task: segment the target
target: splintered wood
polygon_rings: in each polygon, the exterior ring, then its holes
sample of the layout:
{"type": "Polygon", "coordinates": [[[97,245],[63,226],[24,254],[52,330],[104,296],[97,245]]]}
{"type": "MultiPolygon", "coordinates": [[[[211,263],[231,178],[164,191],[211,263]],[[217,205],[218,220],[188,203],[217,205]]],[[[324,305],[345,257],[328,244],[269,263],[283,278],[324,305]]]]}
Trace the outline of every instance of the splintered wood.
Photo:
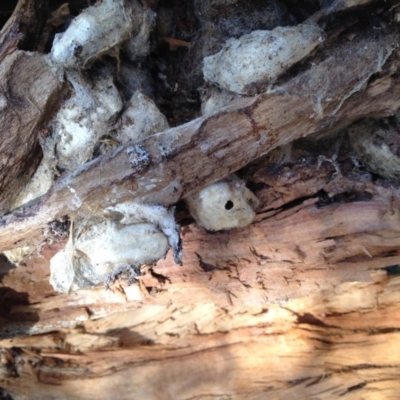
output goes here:
{"type": "MultiPolygon", "coordinates": [[[[400,195],[396,189],[379,187],[368,181],[353,181],[340,175],[330,180],[331,168],[327,162],[309,182],[327,180],[321,187],[334,196],[335,190],[350,187],[361,195],[359,201],[324,203],[315,195],[294,206],[283,208],[278,195],[284,193],[285,179],[279,179],[280,185],[271,186],[258,190],[257,195],[261,200],[260,211],[254,223],[246,228],[210,234],[192,224],[182,227],[183,257],[183,266],[176,265],[171,254],[153,266],[143,267],[138,283],[130,285],[121,281],[109,289],[102,287],[89,290],[81,290],[72,294],[56,294],[49,283],[49,259],[64,244],[43,247],[41,254],[30,259],[26,265],[13,269],[3,278],[2,284],[9,289],[8,302],[16,301],[10,314],[6,317],[10,325],[0,332],[3,337],[8,334],[43,333],[65,326],[72,326],[91,317],[96,318],[117,310],[136,307],[140,304],[167,305],[171,303],[194,304],[211,302],[221,307],[259,305],[286,301],[326,290],[332,290],[341,283],[355,281],[371,281],[371,275],[377,270],[394,266],[400,263],[399,247],[400,243],[400,195]],[[24,293],[30,304],[38,304],[33,308],[19,299],[19,293],[24,293]],[[275,198],[276,209],[265,210],[271,197],[275,198]],[[64,316],[60,322],[60,313],[64,316]]],[[[302,198],[311,189],[300,180],[289,179],[292,194],[297,198],[302,198]]],[[[264,179],[272,184],[266,173],[264,179]]],[[[259,172],[256,180],[263,180],[259,172]]]]}
{"type": "MultiPolygon", "coordinates": [[[[308,18],[308,23],[328,24],[327,37],[305,63],[295,66],[274,85],[253,97],[238,97],[221,110],[117,149],[61,176],[43,197],[6,215],[13,198],[37,166],[38,136],[48,134],[44,129],[55,108],[62,106],[61,89],[66,86],[50,71],[44,55],[16,49],[18,45],[29,49],[26,39],[44,1],[22,0],[0,37],[0,252],[32,243],[39,250],[23,264],[15,268],[0,256],[0,397],[25,400],[60,399],[186,399],[283,399],[398,399],[400,391],[400,267],[400,191],[397,183],[371,174],[355,159],[344,129],[360,119],[386,117],[393,122],[400,107],[399,34],[393,16],[395,1],[380,2],[368,24],[360,12],[353,15],[343,11],[370,4],[369,13],[378,1],[364,0],[320,1],[325,7],[308,18]],[[49,283],[49,260],[67,241],[42,243],[52,221],[78,219],[131,199],[148,204],[175,206],[183,244],[183,266],[176,265],[170,253],[155,265],[144,265],[135,283],[118,280],[106,288],[102,286],[66,294],[56,293],[49,283]],[[236,171],[260,200],[255,221],[247,228],[211,233],[196,226],[180,201],[191,193],[236,171]],[[340,10],[336,23],[327,21],[340,10]]],[[[161,35],[170,46],[186,46],[188,42],[161,35]]],[[[157,7],[157,1],[146,1],[144,7],[157,7]]]]}
{"type": "Polygon", "coordinates": [[[1,380],[11,395],[19,399],[67,398],[108,399],[115,396],[119,398],[174,399],[212,398],[225,399],[289,399],[294,398],[330,399],[342,396],[349,399],[394,399],[398,397],[400,365],[398,351],[400,312],[398,307],[400,287],[400,278],[388,279],[385,274],[377,274],[373,282],[343,284],[331,291],[277,305],[262,305],[221,307],[212,303],[155,305],[145,305],[136,309],[110,314],[101,319],[83,322],[77,328],[60,330],[54,334],[0,341],[2,349],[1,380]]]}

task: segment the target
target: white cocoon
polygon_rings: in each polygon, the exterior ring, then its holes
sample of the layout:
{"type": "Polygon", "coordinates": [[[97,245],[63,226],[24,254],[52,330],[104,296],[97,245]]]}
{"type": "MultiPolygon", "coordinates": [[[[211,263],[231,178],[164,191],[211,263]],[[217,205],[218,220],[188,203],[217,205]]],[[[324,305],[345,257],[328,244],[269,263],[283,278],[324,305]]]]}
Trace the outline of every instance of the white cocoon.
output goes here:
{"type": "Polygon", "coordinates": [[[134,23],[132,14],[132,10],[129,6],[125,6],[125,1],[121,0],[101,0],[95,5],[86,9],[74,19],[68,28],[64,33],[56,35],[51,52],[51,57],[53,61],[66,68],[76,69],[81,67],[85,67],[97,58],[125,40],[129,37],[134,27],[134,23]]]}
{"type": "Polygon", "coordinates": [[[167,238],[152,224],[144,223],[129,225],[123,225],[116,221],[107,220],[90,226],[74,240],[71,239],[66,248],[55,255],[51,260],[50,267],[51,273],[50,282],[56,291],[65,292],[83,287],[89,287],[109,282],[121,269],[130,266],[136,267],[145,264],[154,262],[165,256],[169,246],[167,238]]]}
{"type": "Polygon", "coordinates": [[[150,263],[163,257],[166,253],[169,247],[167,239],[153,224],[144,223],[129,225],[123,225],[113,221],[109,221],[90,227],[81,237],[76,240],[76,248],[80,251],[86,254],[92,266],[100,270],[107,264],[119,265],[122,264],[140,265],[150,263]]]}
{"type": "Polygon", "coordinates": [[[54,172],[45,159],[42,160],[34,174],[31,179],[24,188],[19,194],[12,207],[14,209],[19,207],[29,202],[30,201],[39,197],[46,193],[50,188],[54,181],[54,172]]]}
{"type": "Polygon", "coordinates": [[[215,83],[221,87],[239,94],[248,94],[248,86],[254,83],[265,82],[273,82],[291,66],[305,57],[322,41],[323,31],[316,25],[300,24],[296,26],[278,27],[270,31],[256,30],[237,39],[229,39],[221,51],[213,55],[204,58],[203,72],[205,80],[215,83]]]}
{"type": "Polygon", "coordinates": [[[255,214],[254,209],[258,204],[258,200],[250,190],[245,186],[244,182],[235,177],[231,177],[222,181],[216,182],[189,196],[185,199],[188,205],[191,214],[199,225],[210,231],[215,231],[247,226],[253,221],[255,214]]]}
{"type": "Polygon", "coordinates": [[[92,84],[81,79],[72,80],[75,92],[70,99],[67,100],[57,114],[51,124],[52,130],[52,136],[45,140],[45,146],[54,150],[58,166],[64,169],[69,170],[75,169],[86,162],[91,159],[96,143],[103,135],[107,135],[113,123],[115,118],[122,108],[123,104],[119,93],[114,84],[111,76],[101,76],[92,84]]]}
{"type": "Polygon", "coordinates": [[[143,139],[155,133],[164,131],[169,128],[169,125],[166,117],[161,113],[152,100],[140,91],[135,91],[130,101],[129,105],[120,118],[116,134],[116,138],[122,143],[127,143],[143,139]]]}

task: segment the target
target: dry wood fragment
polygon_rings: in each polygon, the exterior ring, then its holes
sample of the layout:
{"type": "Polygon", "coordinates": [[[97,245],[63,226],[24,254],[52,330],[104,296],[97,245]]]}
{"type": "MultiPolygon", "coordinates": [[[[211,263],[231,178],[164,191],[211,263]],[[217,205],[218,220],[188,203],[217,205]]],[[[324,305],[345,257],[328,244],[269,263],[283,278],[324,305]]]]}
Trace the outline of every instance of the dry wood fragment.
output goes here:
{"type": "Polygon", "coordinates": [[[1,131],[0,150],[0,211],[4,214],[9,208],[11,203],[35,170],[41,158],[41,152],[38,140],[40,134],[46,131],[45,126],[46,116],[52,108],[60,90],[60,83],[58,79],[52,72],[43,57],[37,54],[20,51],[16,51],[2,59],[0,75],[0,101],[1,105],[0,120],[1,131]]]}
{"type": "Polygon", "coordinates": [[[31,239],[37,239],[48,222],[68,214],[79,212],[89,213],[123,201],[134,199],[138,201],[169,206],[192,191],[224,177],[277,146],[311,134],[345,126],[356,120],[366,116],[392,115],[400,106],[400,84],[398,76],[394,75],[398,68],[397,50],[396,45],[398,38],[395,34],[365,32],[356,39],[338,44],[329,52],[327,57],[273,91],[253,97],[234,100],[226,109],[213,116],[200,118],[183,125],[158,134],[135,144],[120,147],[113,153],[94,160],[60,179],[39,203],[0,218],[0,250],[21,246],[31,239]],[[380,79],[370,79],[377,72],[380,79]],[[358,63],[354,64],[354,55],[357,55],[358,63]]]}
{"type": "Polygon", "coordinates": [[[0,33],[0,190],[0,214],[6,213],[17,195],[34,172],[41,158],[41,152],[38,140],[38,136],[44,132],[48,118],[60,92],[61,84],[46,62],[42,55],[19,50],[19,48],[31,48],[38,37],[45,16],[42,10],[44,6],[44,1],[21,0],[9,20],[0,33]]]}
{"type": "Polygon", "coordinates": [[[0,329],[0,337],[16,336],[28,332],[32,334],[45,333],[66,325],[73,326],[88,319],[101,317],[106,313],[145,305],[192,304],[212,303],[222,307],[258,305],[282,302],[327,290],[334,290],[340,283],[355,281],[371,281],[371,275],[377,270],[400,264],[400,241],[399,222],[400,196],[398,190],[377,185],[356,175],[353,179],[339,175],[332,175],[332,166],[325,162],[319,170],[313,163],[308,166],[301,162],[302,174],[293,174],[284,164],[281,171],[256,171],[254,180],[267,182],[271,185],[260,189],[257,194],[261,201],[259,213],[254,223],[247,228],[210,234],[192,224],[182,227],[183,266],[176,266],[171,255],[154,266],[143,268],[138,283],[129,285],[120,281],[109,289],[102,287],[79,291],[73,294],[56,294],[49,283],[49,259],[64,243],[48,246],[24,265],[10,270],[1,283],[7,292],[7,312],[2,314],[5,329],[0,329]],[[333,200],[327,204],[312,190],[329,192],[333,200]],[[293,198],[305,198],[304,202],[291,204],[293,198]],[[346,192],[351,194],[350,200],[339,200],[346,192]],[[309,181],[295,179],[309,175],[309,181]],[[281,178],[273,185],[273,177],[281,178]],[[291,192],[286,195],[285,183],[291,192]]]}
{"type": "Polygon", "coordinates": [[[388,279],[385,274],[377,274],[373,282],[343,284],[332,291],[322,292],[310,297],[291,301],[281,305],[228,306],[223,308],[210,303],[192,305],[178,304],[144,306],[140,308],[112,314],[98,320],[82,322],[78,328],[60,330],[50,335],[0,341],[2,350],[1,379],[7,392],[19,399],[67,398],[106,399],[113,397],[124,399],[136,398],[157,399],[229,398],[242,399],[286,399],[295,398],[330,399],[342,396],[350,399],[371,398],[379,400],[397,398],[400,388],[398,377],[400,370],[398,351],[400,312],[398,307],[400,278],[388,279]]]}

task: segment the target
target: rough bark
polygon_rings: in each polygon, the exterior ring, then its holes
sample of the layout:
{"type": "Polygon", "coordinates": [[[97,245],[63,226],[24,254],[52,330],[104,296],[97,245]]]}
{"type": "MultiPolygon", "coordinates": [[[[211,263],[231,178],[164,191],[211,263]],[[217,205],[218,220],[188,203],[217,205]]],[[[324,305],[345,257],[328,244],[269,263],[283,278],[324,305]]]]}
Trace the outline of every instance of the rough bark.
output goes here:
{"type": "Polygon", "coordinates": [[[35,170],[41,158],[41,152],[38,140],[38,136],[45,133],[46,123],[61,89],[61,84],[59,80],[54,74],[42,55],[21,50],[19,48],[30,48],[42,26],[45,14],[43,11],[44,1],[23,0],[19,2],[14,14],[3,28],[0,34],[0,140],[0,214],[7,212],[18,193],[25,185],[35,170]]]}

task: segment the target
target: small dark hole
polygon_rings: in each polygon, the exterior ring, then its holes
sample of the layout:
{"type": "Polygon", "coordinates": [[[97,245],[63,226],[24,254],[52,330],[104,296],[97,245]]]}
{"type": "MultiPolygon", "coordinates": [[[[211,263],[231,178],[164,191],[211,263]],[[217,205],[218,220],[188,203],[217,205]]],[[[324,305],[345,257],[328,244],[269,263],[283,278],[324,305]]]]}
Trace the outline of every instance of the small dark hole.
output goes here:
{"type": "Polygon", "coordinates": [[[232,201],[230,200],[228,200],[225,205],[225,209],[228,210],[232,209],[234,205],[232,201]]]}
{"type": "Polygon", "coordinates": [[[400,275],[400,265],[391,265],[393,266],[389,266],[385,268],[384,269],[388,272],[386,273],[390,276],[396,275],[400,275]]]}

